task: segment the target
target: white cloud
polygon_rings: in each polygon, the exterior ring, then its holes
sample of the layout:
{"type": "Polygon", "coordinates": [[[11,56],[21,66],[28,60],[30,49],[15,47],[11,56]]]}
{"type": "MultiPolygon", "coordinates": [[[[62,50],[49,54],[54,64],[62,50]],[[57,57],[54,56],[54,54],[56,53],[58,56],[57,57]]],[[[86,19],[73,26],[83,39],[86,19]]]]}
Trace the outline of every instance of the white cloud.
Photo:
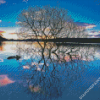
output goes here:
{"type": "Polygon", "coordinates": [[[16,22],[16,24],[21,24],[23,22],[16,22]]]}
{"type": "Polygon", "coordinates": [[[3,20],[0,20],[0,24],[2,21],[3,20]]]}
{"type": "Polygon", "coordinates": [[[24,0],[22,1],[27,3],[28,1],[29,0],[24,0]]]}
{"type": "Polygon", "coordinates": [[[3,4],[7,2],[4,0],[0,0],[0,4],[3,4]]]}
{"type": "Polygon", "coordinates": [[[89,35],[99,35],[100,34],[97,30],[97,33],[96,31],[94,32],[89,32],[89,35]]]}
{"type": "Polygon", "coordinates": [[[85,27],[87,28],[85,29],[90,29],[96,27],[96,25],[89,25],[85,27]]]}

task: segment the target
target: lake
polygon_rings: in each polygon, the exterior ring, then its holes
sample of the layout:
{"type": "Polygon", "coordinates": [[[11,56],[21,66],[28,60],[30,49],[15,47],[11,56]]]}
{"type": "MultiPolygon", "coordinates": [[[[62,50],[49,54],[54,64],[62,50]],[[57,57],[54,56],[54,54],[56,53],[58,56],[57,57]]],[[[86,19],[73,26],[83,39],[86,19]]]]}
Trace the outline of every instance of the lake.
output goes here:
{"type": "Polygon", "coordinates": [[[79,99],[88,100],[100,100],[100,45],[95,45],[97,44],[91,45],[85,45],[65,44],[65,45],[53,43],[53,42],[44,43],[39,41],[39,45],[37,42],[14,42],[10,41],[8,42],[0,42],[0,100],[81,100],[79,99]]]}

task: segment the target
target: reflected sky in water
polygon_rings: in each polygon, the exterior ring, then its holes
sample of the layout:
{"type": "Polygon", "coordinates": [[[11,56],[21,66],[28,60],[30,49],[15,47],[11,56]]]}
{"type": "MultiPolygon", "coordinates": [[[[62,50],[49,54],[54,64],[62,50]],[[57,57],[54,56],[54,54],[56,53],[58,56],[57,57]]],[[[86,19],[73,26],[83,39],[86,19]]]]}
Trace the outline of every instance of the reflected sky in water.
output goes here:
{"type": "MultiPolygon", "coordinates": [[[[3,42],[1,43],[0,44],[0,97],[4,100],[33,100],[80,100],[79,98],[100,76],[100,49],[99,45],[67,45],[69,44],[64,45],[60,45],[53,43],[46,43],[41,42],[42,47],[41,48],[37,42],[3,42]],[[16,55],[21,57],[20,59],[16,60],[16,56],[16,55]],[[6,59],[9,57],[14,57],[15,59],[6,59]]],[[[83,99],[84,100],[99,100],[100,98],[99,94],[100,92],[100,82],[98,82],[94,88],[89,91],[83,99]]]]}

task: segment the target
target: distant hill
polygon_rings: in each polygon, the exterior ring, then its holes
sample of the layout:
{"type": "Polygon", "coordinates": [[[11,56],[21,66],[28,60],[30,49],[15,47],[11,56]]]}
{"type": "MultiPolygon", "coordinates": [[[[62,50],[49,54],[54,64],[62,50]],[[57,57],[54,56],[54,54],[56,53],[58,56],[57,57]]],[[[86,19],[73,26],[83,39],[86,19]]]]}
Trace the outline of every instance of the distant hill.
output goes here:
{"type": "Polygon", "coordinates": [[[8,40],[6,39],[1,36],[0,37],[0,41],[1,41],[8,40]]]}
{"type": "Polygon", "coordinates": [[[37,41],[44,42],[42,41],[50,42],[63,43],[79,43],[77,44],[82,43],[100,43],[100,38],[62,38],[50,39],[44,40],[46,39],[26,39],[20,40],[8,39],[10,40],[3,38],[1,35],[0,37],[0,41],[26,41],[24,42],[29,41],[37,41]]]}
{"type": "Polygon", "coordinates": [[[74,43],[100,43],[100,38],[59,38],[55,39],[49,39],[46,41],[51,42],[56,42],[61,43],[59,42],[65,43],[65,42],[69,43],[67,42],[74,43]]]}

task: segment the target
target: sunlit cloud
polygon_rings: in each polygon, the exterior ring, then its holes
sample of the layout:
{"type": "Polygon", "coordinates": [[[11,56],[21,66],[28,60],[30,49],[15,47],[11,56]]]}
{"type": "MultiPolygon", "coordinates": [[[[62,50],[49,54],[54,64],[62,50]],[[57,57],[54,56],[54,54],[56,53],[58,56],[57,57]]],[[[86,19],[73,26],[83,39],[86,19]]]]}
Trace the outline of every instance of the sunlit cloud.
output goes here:
{"type": "Polygon", "coordinates": [[[11,39],[18,39],[17,34],[16,34],[18,30],[18,27],[14,27],[10,28],[4,27],[5,28],[0,27],[0,32],[4,38],[11,39]]]}
{"type": "Polygon", "coordinates": [[[6,1],[4,0],[0,0],[0,5],[6,3],[6,1]]]}
{"type": "Polygon", "coordinates": [[[0,24],[2,21],[3,20],[0,20],[0,24]]]}
{"type": "Polygon", "coordinates": [[[10,33],[8,34],[14,35],[16,33],[10,33]]]}
{"type": "Polygon", "coordinates": [[[4,31],[0,31],[0,35],[1,35],[6,32],[4,31]]]}

